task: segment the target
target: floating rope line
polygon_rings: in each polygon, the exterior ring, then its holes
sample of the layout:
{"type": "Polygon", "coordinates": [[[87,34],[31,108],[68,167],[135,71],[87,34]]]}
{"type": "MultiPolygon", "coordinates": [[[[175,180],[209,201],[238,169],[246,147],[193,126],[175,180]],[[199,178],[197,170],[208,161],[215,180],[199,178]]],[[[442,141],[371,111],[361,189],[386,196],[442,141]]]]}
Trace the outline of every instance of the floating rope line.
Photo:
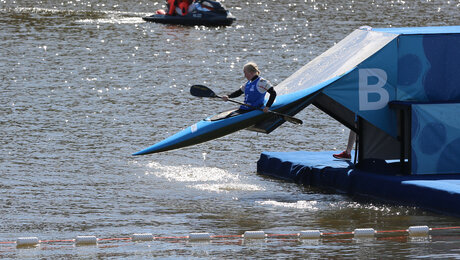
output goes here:
{"type": "Polygon", "coordinates": [[[74,239],[50,240],[40,240],[36,237],[21,237],[14,241],[0,241],[0,245],[11,245],[16,244],[16,248],[22,248],[33,247],[42,244],[67,244],[71,243],[77,245],[95,245],[102,243],[113,241],[129,242],[146,241],[168,241],[172,242],[189,241],[203,241],[222,242],[226,240],[259,239],[305,239],[321,239],[340,238],[344,239],[357,238],[375,238],[384,239],[395,238],[395,236],[390,237],[386,237],[387,234],[398,234],[396,238],[401,239],[409,237],[428,237],[432,231],[441,230],[451,230],[460,229],[460,226],[452,227],[446,227],[430,228],[427,226],[412,226],[407,229],[395,230],[385,230],[377,231],[371,228],[366,228],[356,229],[351,232],[331,232],[323,233],[318,230],[305,230],[298,233],[276,234],[267,234],[263,231],[247,231],[240,235],[211,235],[208,233],[192,233],[187,236],[172,236],[156,237],[151,233],[144,233],[134,234],[130,237],[98,238],[95,236],[78,236],[74,239]]]}

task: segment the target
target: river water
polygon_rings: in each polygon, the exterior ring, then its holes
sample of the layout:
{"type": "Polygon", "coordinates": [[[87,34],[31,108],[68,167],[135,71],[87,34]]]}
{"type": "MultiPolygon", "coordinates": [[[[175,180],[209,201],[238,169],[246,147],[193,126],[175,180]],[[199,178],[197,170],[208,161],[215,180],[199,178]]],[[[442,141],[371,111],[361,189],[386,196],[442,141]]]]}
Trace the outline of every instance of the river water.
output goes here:
{"type": "MultiPolygon", "coordinates": [[[[188,92],[190,84],[206,84],[220,94],[231,92],[244,82],[242,67],[248,60],[258,63],[264,77],[277,84],[360,26],[385,27],[459,25],[460,1],[327,1],[304,0],[251,1],[225,0],[225,4],[238,19],[233,26],[216,28],[171,26],[143,22],[140,17],[149,15],[163,6],[163,2],[110,0],[100,1],[77,0],[61,1],[0,0],[0,76],[1,80],[0,111],[0,172],[0,242],[15,241],[17,237],[36,236],[43,240],[73,239],[78,235],[95,235],[101,238],[120,238],[147,231],[157,236],[184,236],[194,232],[208,232],[214,235],[239,235],[248,230],[262,230],[272,234],[295,233],[301,230],[319,229],[325,232],[351,231],[356,228],[373,228],[377,230],[400,230],[415,225],[446,227],[458,225],[458,219],[414,208],[374,203],[260,176],[256,172],[256,163],[262,151],[343,150],[349,131],[313,106],[297,114],[306,123],[301,126],[285,124],[269,135],[243,131],[196,146],[159,154],[132,158],[132,154],[208,116],[233,107],[230,103],[194,98],[188,92]]],[[[339,239],[314,241],[299,241],[295,239],[270,239],[252,242],[226,239],[205,243],[192,243],[181,240],[161,240],[141,243],[123,242],[101,243],[97,246],[74,247],[72,243],[43,244],[35,248],[17,249],[9,244],[0,244],[0,258],[239,258],[400,258],[460,258],[459,233],[446,231],[428,238],[412,239],[402,237],[368,240],[339,239]]]]}

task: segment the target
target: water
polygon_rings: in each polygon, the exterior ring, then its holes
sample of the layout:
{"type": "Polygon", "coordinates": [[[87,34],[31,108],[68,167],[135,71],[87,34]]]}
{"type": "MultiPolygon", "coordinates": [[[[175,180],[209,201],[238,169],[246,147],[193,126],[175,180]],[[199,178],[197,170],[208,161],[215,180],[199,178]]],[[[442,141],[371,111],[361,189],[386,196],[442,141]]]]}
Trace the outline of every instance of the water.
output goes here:
{"type": "MultiPolygon", "coordinates": [[[[203,144],[167,153],[136,157],[129,155],[154,143],[205,117],[234,106],[228,103],[190,97],[188,87],[192,84],[206,84],[220,94],[231,92],[244,82],[242,67],[248,61],[258,62],[264,77],[276,84],[360,26],[381,27],[459,25],[460,1],[248,1],[226,0],[225,4],[238,19],[233,26],[224,28],[186,27],[144,23],[140,18],[162,7],[162,2],[109,0],[103,1],[18,1],[0,0],[0,76],[1,80],[0,111],[1,132],[0,241],[12,241],[21,236],[37,236],[41,239],[71,239],[79,235],[95,235],[99,237],[127,237],[134,233],[150,232],[157,236],[183,236],[193,232],[209,232],[216,235],[241,234],[247,230],[264,230],[268,233],[293,233],[307,229],[320,229],[326,232],[339,232],[370,227],[378,230],[405,229],[412,225],[428,225],[433,227],[456,226],[459,220],[414,208],[377,204],[256,175],[256,162],[261,151],[340,150],[344,148],[349,131],[312,106],[297,115],[307,123],[302,126],[284,125],[269,135],[243,131],[203,144]]],[[[0,245],[0,257],[15,258],[222,258],[286,258],[303,257],[320,258],[339,257],[362,258],[401,257],[460,258],[458,233],[447,232],[424,239],[356,240],[330,240],[313,242],[273,239],[255,242],[236,240],[207,243],[157,241],[140,243],[114,242],[92,247],[74,247],[68,245],[42,245],[34,249],[16,249],[7,245],[0,245]]]]}

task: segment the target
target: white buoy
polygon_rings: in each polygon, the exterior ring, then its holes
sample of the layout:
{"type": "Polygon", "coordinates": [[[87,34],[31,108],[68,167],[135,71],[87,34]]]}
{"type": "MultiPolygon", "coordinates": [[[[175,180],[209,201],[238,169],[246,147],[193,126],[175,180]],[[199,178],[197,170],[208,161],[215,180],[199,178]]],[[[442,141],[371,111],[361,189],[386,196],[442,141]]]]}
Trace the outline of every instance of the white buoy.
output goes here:
{"type": "Polygon", "coordinates": [[[353,232],[355,238],[363,238],[368,237],[366,238],[373,237],[374,237],[376,232],[373,228],[361,228],[359,229],[355,229],[353,232]]]}
{"type": "Polygon", "coordinates": [[[191,240],[210,240],[211,238],[210,234],[208,233],[190,233],[188,237],[190,241],[191,240]]]}
{"type": "Polygon", "coordinates": [[[153,239],[153,234],[151,233],[142,233],[138,234],[133,234],[132,237],[132,241],[152,241],[153,239]]]}
{"type": "Polygon", "coordinates": [[[77,236],[75,240],[75,243],[79,245],[86,245],[97,244],[97,240],[96,236],[77,236]]]}
{"type": "Polygon", "coordinates": [[[428,236],[430,228],[427,226],[412,226],[407,230],[410,236],[428,236]]]}
{"type": "Polygon", "coordinates": [[[307,230],[303,231],[300,231],[300,233],[298,233],[299,238],[306,239],[319,239],[321,237],[322,233],[318,230],[307,230]]]}
{"type": "Polygon", "coordinates": [[[242,236],[246,239],[264,239],[265,237],[266,236],[264,231],[245,231],[244,235],[242,236]]]}
{"type": "Polygon", "coordinates": [[[16,239],[16,245],[20,247],[21,246],[34,246],[38,244],[39,244],[39,239],[36,237],[21,237],[16,239]]]}

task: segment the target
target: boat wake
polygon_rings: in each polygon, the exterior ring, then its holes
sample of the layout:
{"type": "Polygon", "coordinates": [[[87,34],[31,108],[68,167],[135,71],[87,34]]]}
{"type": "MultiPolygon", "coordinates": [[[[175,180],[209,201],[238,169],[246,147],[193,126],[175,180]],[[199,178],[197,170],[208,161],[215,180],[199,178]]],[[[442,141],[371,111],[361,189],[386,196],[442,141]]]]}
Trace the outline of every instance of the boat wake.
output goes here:
{"type": "Polygon", "coordinates": [[[73,22],[84,24],[131,24],[144,23],[141,17],[151,14],[150,13],[138,12],[112,11],[114,10],[80,10],[66,9],[50,8],[28,7],[14,7],[12,8],[4,8],[0,9],[0,12],[23,14],[37,14],[45,16],[56,15],[60,15],[68,17],[74,17],[77,19],[73,22]]]}
{"type": "Polygon", "coordinates": [[[144,21],[139,17],[110,17],[112,18],[93,19],[89,19],[77,20],[76,23],[87,24],[135,24],[144,23],[144,21]]]}

